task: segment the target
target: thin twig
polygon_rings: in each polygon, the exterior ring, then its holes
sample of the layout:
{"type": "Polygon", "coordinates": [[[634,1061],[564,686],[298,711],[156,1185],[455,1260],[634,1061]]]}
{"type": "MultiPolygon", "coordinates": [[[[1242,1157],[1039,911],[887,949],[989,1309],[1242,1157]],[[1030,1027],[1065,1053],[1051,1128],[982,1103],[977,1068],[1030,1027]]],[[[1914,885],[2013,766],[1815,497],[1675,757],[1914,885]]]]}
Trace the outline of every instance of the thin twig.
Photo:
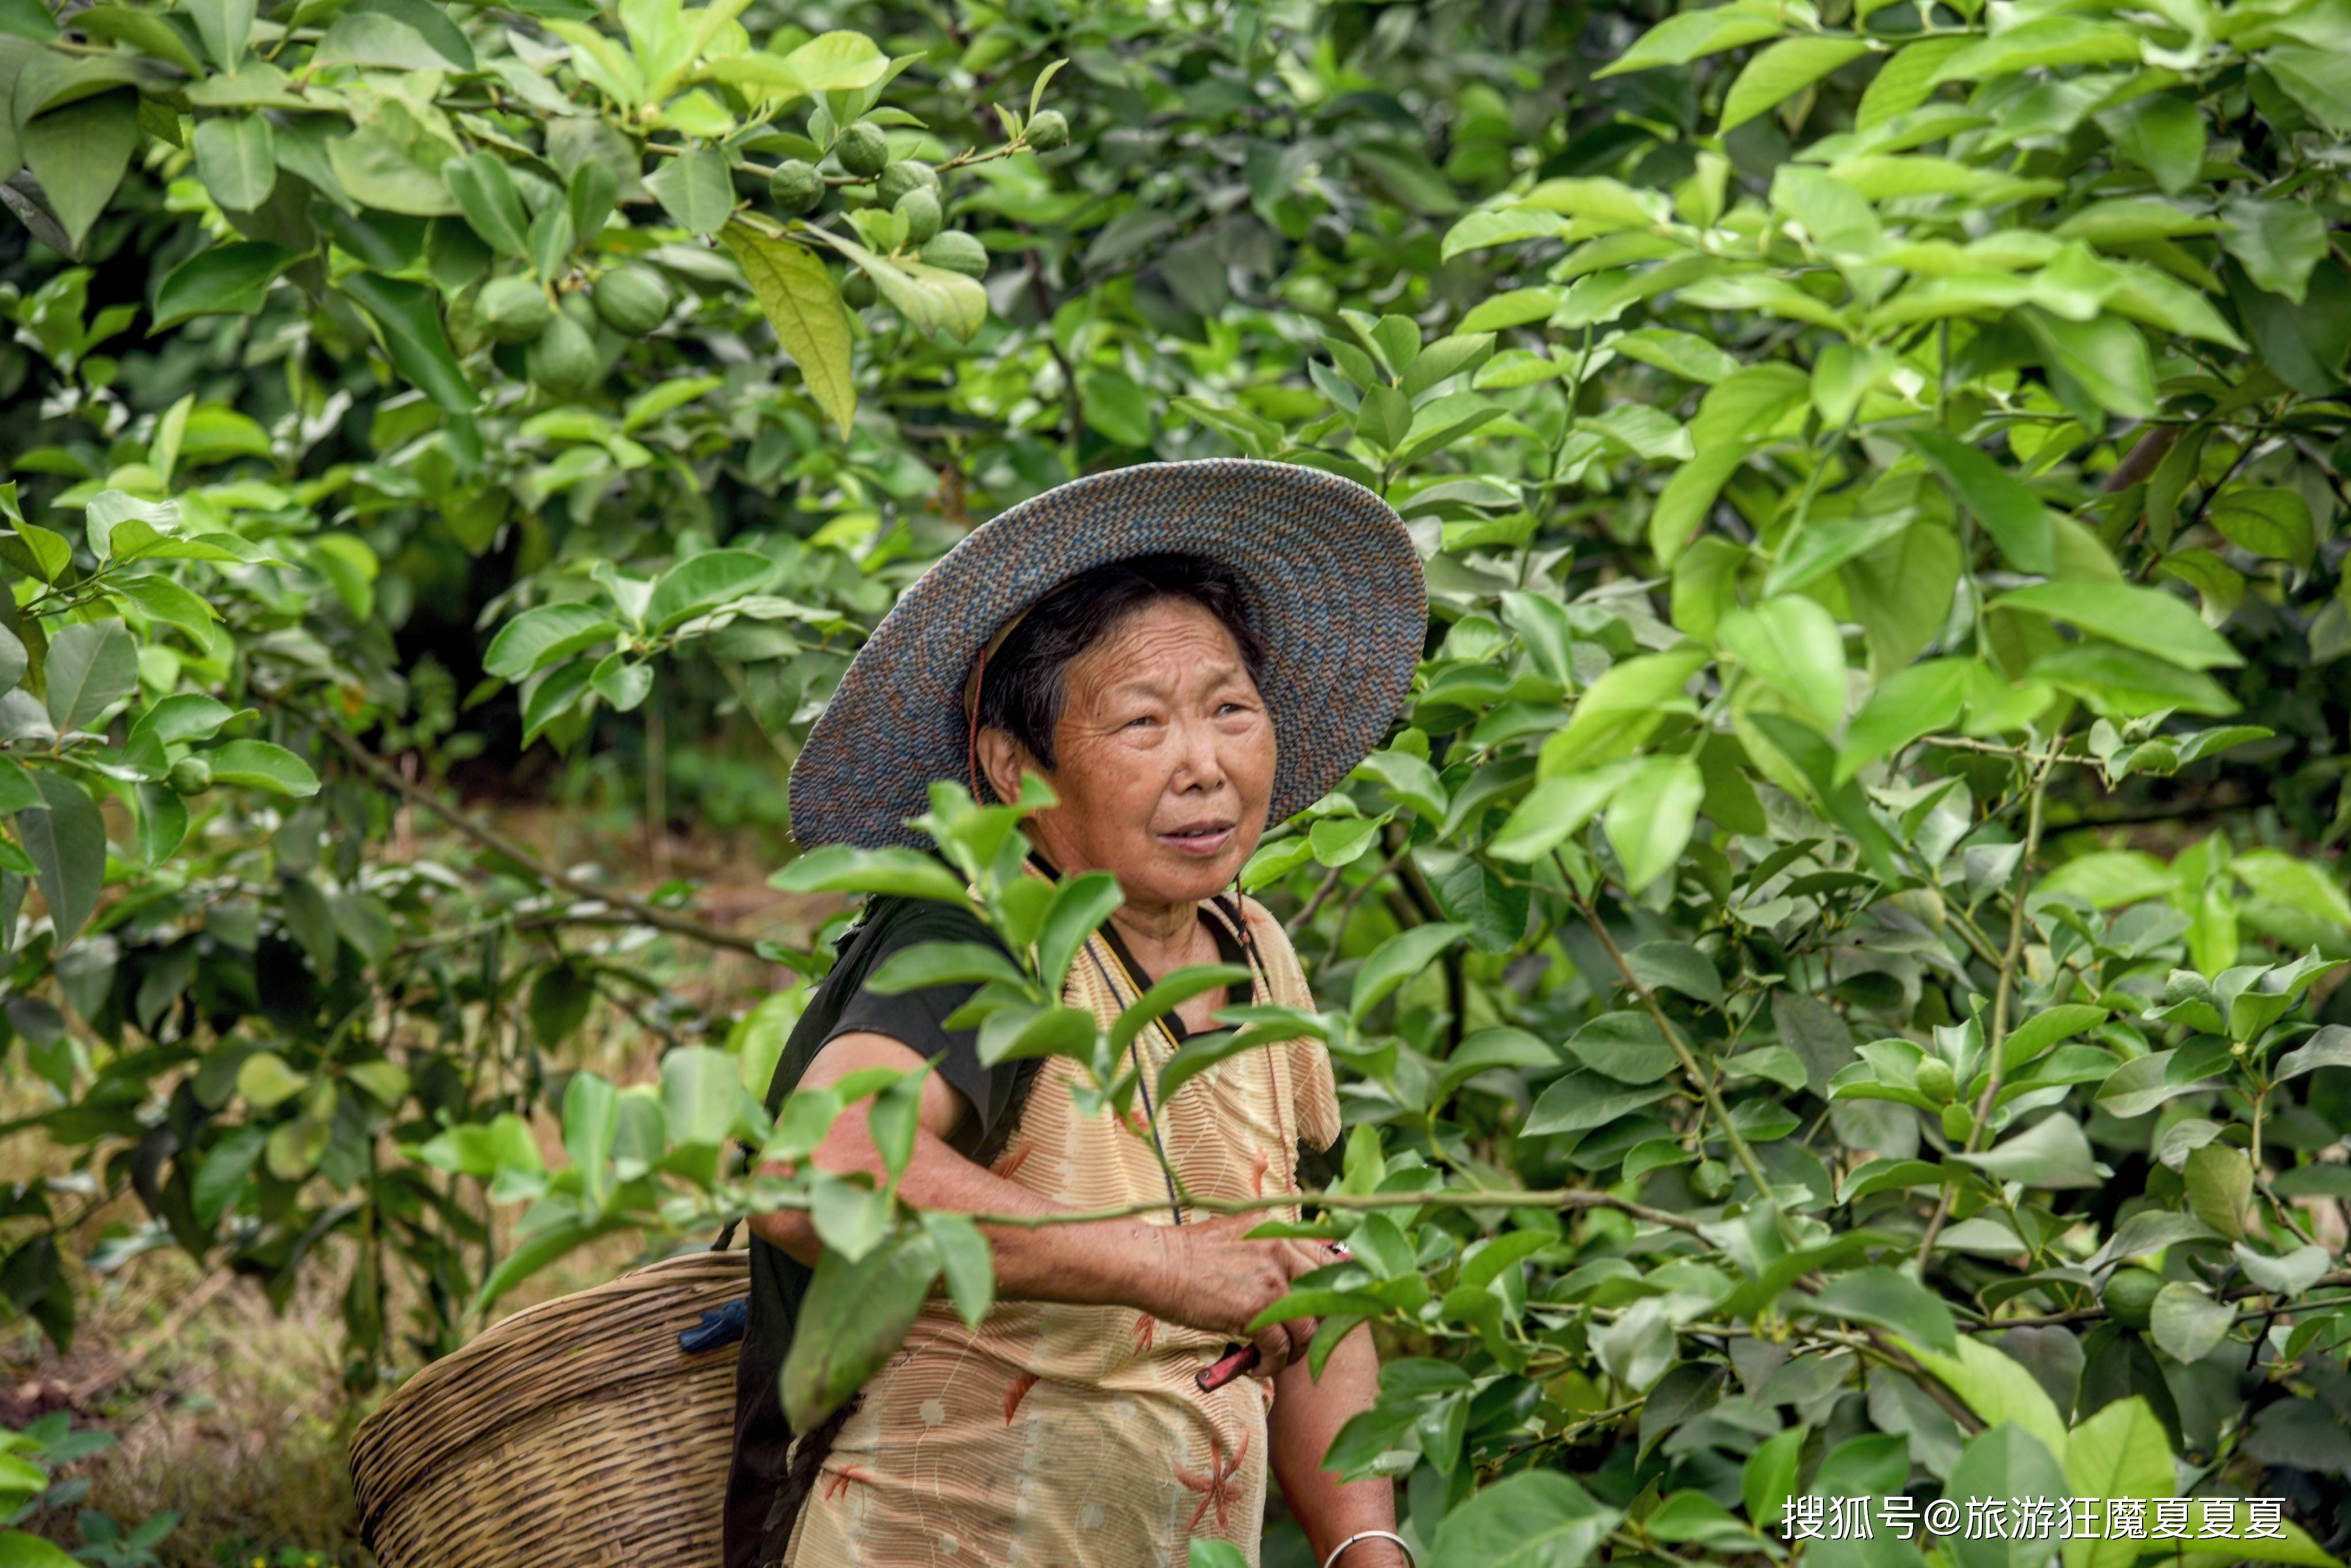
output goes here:
{"type": "Polygon", "coordinates": [[[456,809],[405,778],[353,738],[330,725],[319,724],[317,728],[352,761],[378,783],[434,813],[461,833],[523,867],[537,878],[581,897],[625,911],[641,923],[715,947],[758,956],[758,944],[751,938],[709,925],[611,889],[601,888],[548,864],[518,841],[498,831],[470,821],[456,809]]]}
{"type": "MultiPolygon", "coordinates": [[[[1465,1209],[1543,1209],[1565,1212],[1609,1208],[1640,1220],[1703,1239],[1698,1223],[1689,1218],[1588,1189],[1442,1189],[1430,1192],[1353,1194],[1331,1192],[1282,1193],[1236,1199],[1187,1196],[1186,1207],[1217,1215],[1235,1215],[1296,1207],[1359,1211],[1424,1207],[1465,1209]]],[[[968,1217],[975,1224],[1010,1228],[1041,1228],[1056,1225],[1112,1220],[1162,1214],[1167,1207],[1165,1199],[1099,1209],[1019,1215],[972,1213],[968,1217]]]]}
{"type": "Polygon", "coordinates": [[[1771,1185],[1749,1145],[1735,1125],[1716,1085],[1664,1010],[1652,990],[1635,975],[1626,958],[1589,903],[1580,895],[1572,895],[1587,925],[1600,941],[1626,984],[1646,1009],[1699,1093],[1729,1147],[1756,1186],[1759,1199],[1779,1211],[1772,1200],[1771,1185]]]}
{"type": "MultiPolygon", "coordinates": [[[[2006,947],[1998,968],[1991,1023],[1988,1036],[1987,1083],[1975,1105],[1962,1153],[1977,1153],[2003,1082],[2003,1054],[2009,1009],[2025,933],[2026,887],[2043,829],[2046,783],[2056,762],[2062,759],[2062,737],[2044,757],[2030,786],[2027,810],[2027,829],[2011,892],[2011,925],[2006,947]]],[[[1956,1186],[1946,1181],[1922,1238],[1915,1261],[1922,1279],[1929,1266],[1933,1247],[1953,1207],[1956,1186]]]]}

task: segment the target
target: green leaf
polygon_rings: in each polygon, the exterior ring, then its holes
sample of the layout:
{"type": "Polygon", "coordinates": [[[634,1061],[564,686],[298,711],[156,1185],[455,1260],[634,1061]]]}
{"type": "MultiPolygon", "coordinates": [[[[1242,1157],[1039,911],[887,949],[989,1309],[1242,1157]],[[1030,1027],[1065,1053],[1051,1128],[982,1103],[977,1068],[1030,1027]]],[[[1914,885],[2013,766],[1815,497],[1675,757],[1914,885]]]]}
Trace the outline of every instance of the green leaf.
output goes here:
{"type": "Polygon", "coordinates": [[[97,93],[37,114],[16,130],[16,145],[25,163],[37,180],[72,253],[78,256],[81,242],[120,183],[140,136],[140,95],[134,90],[118,89],[97,93]]]}
{"type": "Polygon", "coordinates": [[[106,824],[97,807],[80,786],[45,768],[31,775],[46,804],[44,808],[19,811],[15,818],[17,840],[37,868],[37,879],[57,933],[57,946],[62,950],[87,921],[102,889],[108,852],[106,824]]]}
{"type": "Polygon", "coordinates": [[[500,255],[518,258],[526,255],[528,220],[505,162],[488,152],[481,152],[447,162],[441,174],[469,225],[480,238],[500,255]]]}
{"type": "Polygon", "coordinates": [[[1811,1433],[1802,1426],[1787,1429],[1758,1445],[1742,1469],[1741,1496],[1750,1522],[1758,1531],[1771,1528],[1783,1519],[1787,1501],[1794,1491],[1802,1448],[1811,1433]]]}
{"type": "Polygon", "coordinates": [[[2246,1237],[2245,1213],[2252,1198],[2253,1174],[2246,1154],[2230,1145],[2214,1142],[2190,1152],[2182,1173],[2188,1207],[2196,1218],[2220,1235],[2231,1240],[2241,1240],[2246,1237]]]}
{"type": "Polygon", "coordinates": [[[2220,1343],[2234,1322],[2234,1308],[2214,1300],[2200,1287],[2176,1280],[2164,1285],[2156,1296],[2151,1313],[2150,1335],[2158,1346],[2182,1364],[2198,1362],[2220,1343]]]}
{"type": "Polygon", "coordinates": [[[2132,323],[2111,314],[2076,322],[2043,309],[2029,307],[2016,313],[2041,347],[2046,367],[2069,380],[2102,410],[2128,418],[2149,418],[2157,413],[2153,360],[2144,334],[2132,323]]]}
{"type": "Polygon", "coordinates": [[[1446,1516],[1437,1529],[1426,1568],[1579,1568],[1624,1516],[1600,1504],[1566,1474],[1543,1468],[1519,1472],[1474,1494],[1446,1516]]]}
{"type": "Polygon", "coordinates": [[[1627,889],[1636,894],[1674,867],[1689,841],[1705,792],[1705,781],[1694,758],[1682,756],[1645,758],[1612,797],[1606,814],[1606,831],[1623,869],[1627,889]]]}
{"type": "Polygon", "coordinates": [[[2314,207],[2293,199],[2239,196],[2221,205],[2221,245],[2241,262],[2256,287],[2300,304],[2305,303],[2311,273],[2328,250],[2326,222],[2314,207]]]}
{"type": "Polygon", "coordinates": [[[1459,1087],[1486,1071],[1534,1069],[1555,1069],[1562,1064],[1558,1051],[1525,1030],[1508,1026],[1479,1030],[1447,1057],[1431,1094],[1431,1105],[1443,1104],[1459,1087]]]}
{"type": "Polygon", "coordinates": [[[733,1129],[745,1094],[735,1059],[712,1046],[673,1048],[661,1060],[661,1101],[673,1144],[716,1147],[724,1144],[733,1129]]]}
{"type": "MultiPolygon", "coordinates": [[[[1958,1501],[1988,1498],[2004,1511],[2012,1498],[2065,1498],[2065,1479],[2055,1456],[2066,1446],[2061,1431],[2054,1448],[2017,1424],[1993,1424],[1970,1442],[1950,1474],[1944,1496],[1958,1501]]],[[[2051,1554],[2050,1542],[2038,1538],[2010,1540],[1970,1531],[1950,1537],[1946,1547],[1959,1568],[2042,1568],[2051,1554]]]]}
{"type": "Polygon", "coordinates": [[[1616,1010],[1602,1014],[1578,1030],[1566,1043],[1569,1053],[1595,1071],[1623,1082],[1637,1084],[1653,1083],[1675,1071],[1678,1058],[1645,1010],[1616,1010]]]}
{"type": "Polygon", "coordinates": [[[2339,136],[2351,134],[2351,72],[2346,72],[2346,56],[2339,47],[2320,48],[2289,46],[2272,47],[2262,56],[2262,67],[2311,118],[2339,136]]]}
{"type": "Polygon", "coordinates": [[[2055,1189],[2101,1186],[2105,1182],[2080,1124],[2070,1115],[2061,1113],[2048,1117],[1981,1154],[1953,1154],[1952,1158],[1984,1172],[2001,1181],[2018,1181],[2033,1187],[2055,1189]]]}
{"type": "Polygon", "coordinates": [[[1694,334],[1658,327],[1645,327],[1622,335],[1611,346],[1619,355],[1662,369],[1683,379],[1709,385],[1727,380],[1740,370],[1740,361],[1713,343],[1694,334]]]}
{"type": "Polygon", "coordinates": [[[796,1431],[811,1432],[860,1389],[897,1349],[915,1320],[943,1260],[927,1229],[900,1229],[853,1262],[830,1249],[820,1262],[799,1310],[780,1376],[784,1412],[796,1431]]]}
{"type": "Polygon", "coordinates": [[[235,1082],[237,1094],[253,1109],[266,1111],[301,1093],[308,1085],[308,1078],[295,1071],[275,1051],[258,1051],[246,1057],[239,1066],[235,1082]]]}
{"type": "Polygon", "coordinates": [[[1708,662],[1708,651],[1692,643],[1656,653],[1633,657],[1614,665],[1579,697],[1569,724],[1544,742],[1539,759],[1539,779],[1548,780],[1584,769],[1630,747],[1655,727],[1663,714],[1679,704],[1682,711],[1695,711],[1682,692],[1690,678],[1708,662]]]}
{"type": "Polygon", "coordinates": [[[942,985],[1002,983],[1024,993],[1033,989],[1030,978],[999,947],[970,942],[922,942],[897,949],[876,967],[865,981],[865,988],[878,995],[896,995],[942,985]]]}
{"type": "Polygon", "coordinates": [[[485,673],[513,682],[611,638],[619,629],[597,606],[581,602],[561,602],[528,610],[499,629],[483,659],[485,673]]]}
{"type": "Polygon", "coordinates": [[[288,798],[306,798],[319,792],[319,781],[310,767],[293,752],[274,744],[254,740],[231,740],[204,752],[214,784],[256,789],[288,798]]]}
{"type": "Polygon", "coordinates": [[[2229,873],[2262,896],[2339,927],[2351,927],[2351,901],[2341,885],[2314,862],[2272,849],[2256,849],[2238,854],[2229,862],[2229,873]]]}
{"type": "Polygon", "coordinates": [[[1626,1086],[1590,1071],[1571,1072],[1552,1082],[1536,1101],[1519,1131],[1523,1137],[1537,1137],[1594,1129],[1664,1099],[1673,1092],[1670,1085],[1626,1086]]]}
{"type": "Polygon", "coordinates": [[[994,1305],[996,1286],[990,1249],[981,1231],[965,1216],[947,1211],[926,1210],[921,1216],[921,1222],[940,1257],[947,1290],[960,1317],[968,1328],[977,1330],[994,1305]]]}
{"type": "Polygon", "coordinates": [[[202,251],[170,271],[157,289],[151,337],[202,314],[250,315],[260,310],[272,282],[299,257],[279,246],[259,242],[235,242],[202,251]]]}
{"type": "Polygon", "coordinates": [[[1951,1314],[1942,1300],[1907,1275],[1882,1267],[1856,1270],[1833,1279],[1804,1306],[1807,1311],[1895,1330],[1914,1342],[1949,1356],[1958,1354],[1956,1331],[1951,1314]]]}
{"type": "Polygon", "coordinates": [[[210,625],[216,617],[209,602],[171,579],[153,574],[109,580],[108,591],[133,604],[152,619],[185,629],[200,648],[210,644],[210,625]]]}
{"type": "Polygon", "coordinates": [[[2037,584],[2011,591],[1993,601],[1993,607],[2018,610],[2069,622],[2084,630],[2191,669],[2242,665],[2242,656],[2180,600],[2162,591],[2122,583],[2077,580],[2037,584]]]}
{"type": "Polygon", "coordinates": [[[986,322],[988,308],[986,290],[977,279],[905,256],[884,257],[836,235],[831,244],[870,275],[890,305],[924,336],[936,338],[943,333],[967,344],[986,322]]]}
{"type": "Polygon", "coordinates": [[[2099,120],[2115,133],[2115,150],[2129,162],[2147,171],[2168,195],[2180,196],[2196,183],[2204,163],[2207,137],[2203,118],[2192,102],[2176,93],[2149,93],[2099,120]]]}
{"type": "Polygon", "coordinates": [[[138,681],[137,643],[120,619],[69,624],[51,638],[46,665],[47,708],[51,722],[60,735],[83,729],[134,689],[138,681]]]}
{"type": "Polygon", "coordinates": [[[1628,759],[1588,772],[1541,780],[1520,800],[1488,848],[1496,859],[1526,862],[1541,858],[1598,815],[1641,764],[1628,759]]]}
{"type": "Polygon", "coordinates": [[[590,1206],[601,1209],[611,1183],[610,1159],[619,1127],[619,1097],[611,1084],[593,1072],[582,1071],[572,1073],[564,1093],[561,1118],[563,1146],[572,1167],[580,1174],[584,1195],[590,1206]]]}
{"type": "Polygon", "coordinates": [[[1734,609],[1723,614],[1717,631],[1721,642],[1750,673],[1793,704],[1797,712],[1820,729],[1832,732],[1842,720],[1847,685],[1843,639],[1832,616],[1815,600],[1791,595],[1767,601],[1754,610],[1734,609]]]}
{"type": "Polygon", "coordinates": [[[395,371],[444,410],[459,413],[474,412],[480,401],[449,347],[433,290],[422,285],[364,272],[353,272],[340,279],[340,288],[363,310],[377,329],[380,343],[395,371]]]}
{"type": "Polygon", "coordinates": [[[750,594],[772,580],[779,569],[774,559],[754,550],[716,549],[692,556],[669,569],[656,580],[641,619],[647,632],[667,632],[684,622],[704,615],[750,594]]]}
{"type": "Polygon", "coordinates": [[[2011,1031],[2001,1045],[2004,1071],[2013,1073],[2062,1040],[2102,1022],[2108,1014],[2105,1008],[2083,1004],[2061,1004],[2038,1013],[2011,1031]]]}
{"type": "Polygon", "coordinates": [[[2140,57],[2139,36],[2124,27],[2075,16],[2055,16],[2019,24],[1955,54],[1936,72],[1935,81],[1981,80],[2038,68],[2071,65],[2091,66],[2137,62],[2140,57]]]}
{"type": "Polygon", "coordinates": [[[2101,712],[2131,717],[2174,707],[2203,715],[2224,716],[2237,711],[2233,699],[2210,677],[2137,651],[2102,643],[2081,643],[2064,647],[2040,656],[2028,670],[2029,677],[2085,696],[2101,712]]]}
{"type": "MultiPolygon", "coordinates": [[[[2076,1427],[2069,1436],[2064,1454],[2065,1479],[2072,1496],[2087,1499],[2163,1499],[2177,1496],[2176,1466],[2166,1432],[2143,1396],[2134,1396],[2110,1403],[2076,1427]]],[[[2129,1568],[2142,1549],[2140,1543],[2122,1539],[2082,1538],[2064,1543],[2064,1568],[2129,1568]]]]}
{"type": "Polygon", "coordinates": [[[1139,1032],[1196,996],[1220,987],[1228,988],[1249,981],[1252,972],[1245,966],[1218,964],[1186,967],[1174,971],[1143,992],[1137,1000],[1123,1009],[1108,1033],[1113,1051],[1123,1053],[1139,1032]]]}
{"type": "Polygon", "coordinates": [[[1356,974],[1350,1001],[1350,1015],[1359,1020],[1388,995],[1426,967],[1436,956],[1468,933],[1468,926],[1456,923],[1433,923],[1410,928],[1384,942],[1364,960],[1356,974]]]}
{"type": "Polygon", "coordinates": [[[2315,533],[2308,504],[2297,491],[2241,486],[2230,486],[2212,498],[2207,516],[2214,527],[2232,543],[2261,555],[2290,561],[2299,567],[2308,567],[2315,551],[2315,533]]]}
{"type": "Polygon", "coordinates": [[[1956,659],[1936,659],[1906,668],[1878,685],[1848,726],[1838,753],[1834,780],[1840,785],[1872,760],[1895,751],[1927,734],[1949,728],[1959,717],[1970,673],[1970,663],[1956,659]]]}
{"type": "Polygon", "coordinates": [[[193,137],[198,175],[217,204],[225,209],[249,213],[266,203],[276,186],[277,170],[271,123],[259,113],[208,117],[198,121],[193,137]]]}
{"type": "Polygon", "coordinates": [[[2061,1452],[2066,1446],[2066,1427],[2053,1401],[2028,1368],[1981,1341],[1962,1337],[1953,1356],[1915,1346],[1913,1354],[1922,1366],[1958,1395],[1990,1427],[2010,1421],[2038,1440],[2044,1449],[2061,1452]]]}
{"type": "Polygon", "coordinates": [[[1789,98],[1868,51],[1870,46],[1861,38],[1811,36],[1782,39],[1758,52],[1743,68],[1725,97],[1718,134],[1724,133],[1776,107],[1789,98]]]}
{"type": "Polygon", "coordinates": [[[1097,871],[1066,877],[1060,883],[1040,927],[1036,944],[1038,972],[1050,993],[1061,995],[1070,966],[1081,947],[1125,900],[1118,880],[1109,873],[1097,871]]]}
{"type": "Polygon", "coordinates": [[[730,223],[720,235],[737,256],[780,344],[799,365],[810,393],[846,437],[855,411],[855,392],[851,368],[852,332],[836,284],[824,264],[802,245],[767,236],[741,223],[730,223]]]}
{"type": "Polygon", "coordinates": [[[2101,909],[2167,896],[2178,883],[2170,869],[2144,852],[2133,851],[2095,851],[2068,861],[2041,880],[2040,892],[2066,894],[2080,897],[2101,909]]]}
{"type": "Polygon", "coordinates": [[[1661,566],[1667,568],[1702,522],[1726,482],[1791,409],[1810,403],[1810,378],[1792,365],[1775,362],[1751,366],[1711,388],[1688,428],[1698,455],[1678,467],[1663,490],[1651,515],[1648,538],[1661,566]]]}
{"type": "Polygon", "coordinates": [[[517,1285],[575,1250],[594,1242],[631,1224],[624,1217],[613,1216],[590,1221],[566,1219],[549,1229],[533,1234],[505,1257],[480,1287],[469,1308],[476,1317],[517,1285]]]}
{"type": "Polygon", "coordinates": [[[1669,17],[1643,34],[1625,54],[1594,74],[1598,78],[1666,66],[1682,65],[1705,56],[1778,36],[1788,30],[1782,13],[1771,6],[1736,0],[1730,5],[1700,8],[1669,17]]]}
{"type": "Polygon", "coordinates": [[[770,878],[771,884],[788,893],[843,892],[920,897],[967,907],[970,900],[965,883],[938,860],[912,849],[863,850],[835,844],[807,852],[770,878]]]}
{"type": "Polygon", "coordinates": [[[54,1543],[40,1537],[16,1531],[0,1531],[0,1563],[10,1568],[80,1568],[79,1561],[54,1543]]]}
{"type": "Polygon", "coordinates": [[[2009,564],[2018,570],[2047,575],[2055,568],[2054,531],[2047,509],[2032,492],[1979,449],[1935,430],[1908,432],[1907,440],[1991,535],[2009,564]]]}
{"type": "Polygon", "coordinates": [[[700,146],[669,159],[643,182],[670,217],[692,234],[715,236],[728,225],[737,203],[725,153],[715,146],[700,146]]]}

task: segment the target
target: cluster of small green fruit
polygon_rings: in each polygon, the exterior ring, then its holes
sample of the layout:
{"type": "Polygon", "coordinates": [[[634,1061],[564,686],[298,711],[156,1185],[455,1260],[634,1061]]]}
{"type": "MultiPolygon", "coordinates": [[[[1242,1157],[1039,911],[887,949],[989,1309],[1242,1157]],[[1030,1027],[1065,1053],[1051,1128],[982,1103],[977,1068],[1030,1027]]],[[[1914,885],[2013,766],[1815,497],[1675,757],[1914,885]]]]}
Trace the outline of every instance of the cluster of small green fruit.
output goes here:
{"type": "Polygon", "coordinates": [[[522,276],[497,277],[482,286],[475,311],[492,340],[501,345],[523,347],[525,372],[535,385],[553,397],[574,397],[592,388],[606,369],[594,338],[599,325],[630,339],[644,337],[668,318],[675,298],[667,282],[651,267],[625,261],[604,269],[586,289],[565,292],[558,302],[539,281],[522,276]]]}
{"type": "MultiPolygon", "coordinates": [[[[904,223],[905,239],[924,264],[979,280],[987,271],[987,251],[976,236],[944,227],[944,194],[937,168],[915,159],[893,159],[883,128],[867,120],[842,129],[833,145],[832,156],[843,172],[841,186],[872,185],[874,204],[896,214],[904,223]]],[[[807,159],[788,159],[774,168],[769,180],[770,197],[784,217],[801,217],[816,213],[832,193],[836,183],[807,159]]],[[[1031,116],[1020,138],[1030,151],[1051,152],[1068,144],[1067,119],[1050,109],[1031,116]]],[[[862,270],[852,270],[842,285],[842,298],[854,308],[873,305],[878,294],[872,278],[862,270]]]]}

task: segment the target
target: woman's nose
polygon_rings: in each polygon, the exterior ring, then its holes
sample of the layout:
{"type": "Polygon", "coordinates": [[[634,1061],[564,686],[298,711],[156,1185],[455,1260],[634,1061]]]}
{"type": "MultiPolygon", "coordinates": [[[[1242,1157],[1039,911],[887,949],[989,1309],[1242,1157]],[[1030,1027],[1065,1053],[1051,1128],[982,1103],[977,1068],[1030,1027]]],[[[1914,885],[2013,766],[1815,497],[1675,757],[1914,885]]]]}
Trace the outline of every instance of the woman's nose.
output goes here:
{"type": "Polygon", "coordinates": [[[1179,733],[1178,766],[1174,783],[1178,789],[1211,792],[1224,786],[1227,776],[1220,751],[1220,738],[1214,725],[1195,720],[1181,727],[1179,733]]]}

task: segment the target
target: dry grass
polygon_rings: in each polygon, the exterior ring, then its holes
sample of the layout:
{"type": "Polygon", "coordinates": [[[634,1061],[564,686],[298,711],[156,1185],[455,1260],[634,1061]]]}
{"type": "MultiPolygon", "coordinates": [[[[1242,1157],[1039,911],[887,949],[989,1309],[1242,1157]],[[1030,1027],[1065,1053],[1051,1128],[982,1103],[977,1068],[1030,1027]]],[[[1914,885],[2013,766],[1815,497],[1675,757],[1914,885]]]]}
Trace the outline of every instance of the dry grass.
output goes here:
{"type": "MultiPolygon", "coordinates": [[[[235,1563],[363,1565],[372,1561],[360,1545],[345,1457],[351,1433],[377,1396],[348,1391],[339,1298],[350,1251],[330,1242],[312,1262],[286,1312],[272,1312],[256,1281],[205,1273],[176,1249],[147,1252],[107,1277],[83,1279],[81,1322],[73,1353],[60,1357],[25,1322],[0,1336],[0,1425],[18,1426],[58,1408],[118,1436],[119,1445],[73,1467],[92,1482],[79,1507],[103,1510],[127,1528],[157,1512],[177,1511],[182,1522],[156,1551],[168,1568],[235,1563]]],[[[726,841],[673,840],[652,857],[643,841],[586,831],[576,814],[523,807],[503,812],[499,825],[559,865],[607,864],[631,886],[651,885],[647,860],[705,886],[697,912],[714,923],[759,936],[803,941],[822,911],[768,889],[763,879],[778,856],[747,835],[726,841]]],[[[779,982],[779,971],[739,955],[681,950],[666,980],[672,993],[714,1012],[736,1009],[779,982]]],[[[595,1030],[565,1055],[622,1083],[655,1079],[660,1041],[617,1012],[600,1009],[595,1030]]],[[[619,1236],[567,1258],[501,1301],[498,1314],[610,1278],[639,1255],[635,1239],[619,1236]]],[[[62,1174],[37,1139],[0,1140],[0,1180],[62,1174]]],[[[87,1215],[71,1253],[146,1219],[133,1198],[87,1215]]],[[[80,1543],[71,1510],[29,1521],[26,1527],[70,1547],[80,1543]]],[[[396,1339],[409,1305],[395,1281],[389,1323],[396,1339]]],[[[544,1149],[559,1151],[559,1132],[549,1118],[540,1129],[544,1149]]],[[[420,836],[413,852],[431,856],[441,845],[420,836]]]]}

